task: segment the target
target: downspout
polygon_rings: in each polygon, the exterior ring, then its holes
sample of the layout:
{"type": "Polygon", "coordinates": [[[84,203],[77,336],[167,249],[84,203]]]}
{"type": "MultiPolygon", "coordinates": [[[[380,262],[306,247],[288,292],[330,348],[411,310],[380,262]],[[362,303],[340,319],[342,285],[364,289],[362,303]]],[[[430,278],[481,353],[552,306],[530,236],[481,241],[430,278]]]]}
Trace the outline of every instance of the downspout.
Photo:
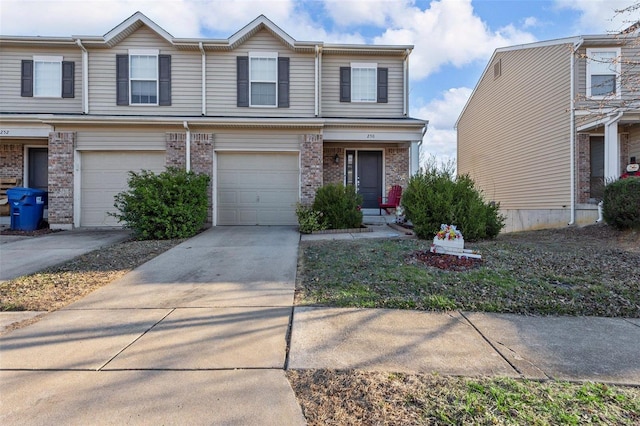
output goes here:
{"type": "Polygon", "coordinates": [[[317,118],[318,114],[318,75],[319,77],[318,68],[318,56],[320,53],[320,47],[316,44],[315,71],[314,79],[315,79],[314,83],[315,83],[313,88],[314,92],[313,96],[314,96],[313,100],[314,104],[313,111],[317,118]]]}
{"type": "Polygon", "coordinates": [[[191,169],[191,134],[188,123],[187,121],[183,121],[183,125],[186,131],[185,152],[185,163],[186,161],[185,168],[188,173],[191,169]]]}
{"type": "MultiPolygon", "coordinates": [[[[408,101],[409,69],[409,61],[410,49],[406,49],[405,56],[403,63],[403,73],[404,77],[403,92],[403,115],[406,116],[408,115],[408,101]]],[[[423,135],[424,137],[424,132],[423,135]]]]}
{"type": "Polygon", "coordinates": [[[203,47],[203,43],[199,42],[198,46],[200,51],[202,55],[201,74],[202,74],[201,83],[202,109],[202,115],[205,116],[206,114],[206,56],[205,51],[203,47]]]}
{"type": "Polygon", "coordinates": [[[76,44],[81,48],[82,52],[82,87],[83,97],[82,101],[83,105],[83,114],[89,114],[88,91],[88,52],[82,44],[81,39],[76,39],[76,44]]]}
{"type": "Polygon", "coordinates": [[[570,58],[570,129],[570,220],[568,224],[570,226],[575,223],[576,209],[576,197],[575,160],[575,95],[575,54],[584,41],[582,39],[575,43],[574,43],[570,58]]]}

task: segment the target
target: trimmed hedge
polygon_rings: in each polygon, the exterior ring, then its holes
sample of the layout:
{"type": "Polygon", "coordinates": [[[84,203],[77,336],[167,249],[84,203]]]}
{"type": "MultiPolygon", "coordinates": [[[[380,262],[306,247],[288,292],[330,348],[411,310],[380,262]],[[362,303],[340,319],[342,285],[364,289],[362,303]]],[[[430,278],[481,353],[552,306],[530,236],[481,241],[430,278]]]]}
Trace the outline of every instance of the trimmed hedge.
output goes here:
{"type": "Polygon", "coordinates": [[[168,168],[159,175],[145,169],[140,172],[129,172],[129,190],[116,194],[114,206],[120,213],[109,213],[117,218],[119,222],[124,222],[124,226],[133,230],[135,239],[161,239],[188,238],[196,234],[203,226],[207,218],[209,176],[202,174],[198,175],[194,173],[175,168],[168,168]]]}
{"type": "Polygon", "coordinates": [[[604,190],[603,203],[603,217],[606,222],[617,229],[640,229],[640,177],[631,177],[618,180],[607,185],[604,190]]]}

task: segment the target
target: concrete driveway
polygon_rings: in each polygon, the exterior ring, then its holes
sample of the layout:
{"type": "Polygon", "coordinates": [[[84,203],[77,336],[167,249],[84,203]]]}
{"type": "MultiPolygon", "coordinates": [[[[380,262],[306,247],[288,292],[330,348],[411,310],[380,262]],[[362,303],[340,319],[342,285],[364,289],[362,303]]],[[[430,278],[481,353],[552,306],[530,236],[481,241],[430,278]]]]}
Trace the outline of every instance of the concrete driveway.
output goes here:
{"type": "Polygon", "coordinates": [[[2,350],[0,380],[3,389],[1,423],[6,424],[272,424],[276,425],[305,424],[304,417],[284,373],[286,342],[292,310],[299,235],[293,227],[232,227],[210,229],[162,254],[113,283],[62,310],[51,313],[35,324],[0,337],[2,350]]]}
{"type": "Polygon", "coordinates": [[[123,241],[129,237],[130,232],[122,229],[113,229],[111,230],[78,230],[57,232],[43,236],[29,237],[4,235],[0,235],[0,281],[4,281],[33,273],[51,266],[56,265],[96,249],[123,241]]]}

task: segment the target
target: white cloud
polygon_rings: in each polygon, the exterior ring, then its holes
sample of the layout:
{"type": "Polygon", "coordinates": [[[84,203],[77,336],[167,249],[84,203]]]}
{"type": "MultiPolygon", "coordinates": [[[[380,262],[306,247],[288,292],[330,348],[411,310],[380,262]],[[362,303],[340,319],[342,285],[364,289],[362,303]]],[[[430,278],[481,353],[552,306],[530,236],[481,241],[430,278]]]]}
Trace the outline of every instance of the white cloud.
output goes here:
{"type": "Polygon", "coordinates": [[[463,66],[478,60],[487,60],[496,48],[510,45],[527,43],[537,41],[532,34],[520,30],[511,25],[496,30],[492,30],[475,14],[470,0],[442,0],[431,2],[428,9],[423,10],[405,2],[398,2],[398,7],[392,10],[388,18],[393,25],[380,36],[375,38],[374,42],[380,44],[413,44],[415,49],[411,57],[411,77],[417,79],[422,79],[435,72],[445,65],[463,66]]]}
{"type": "Polygon", "coordinates": [[[528,28],[535,27],[539,25],[539,22],[537,18],[535,17],[531,16],[526,18],[523,20],[523,28],[528,28]]]}
{"type": "Polygon", "coordinates": [[[463,87],[450,89],[442,93],[441,96],[420,107],[412,115],[418,118],[429,120],[428,130],[424,138],[422,148],[423,157],[427,158],[431,156],[435,157],[440,161],[445,162],[456,159],[456,143],[457,137],[454,125],[472,92],[471,88],[463,87]]]}
{"type": "Polygon", "coordinates": [[[329,15],[335,23],[342,26],[353,25],[365,25],[370,24],[380,27],[384,27],[390,22],[389,18],[399,11],[408,9],[412,2],[407,0],[324,0],[325,7],[329,15]]]}
{"type": "Polygon", "coordinates": [[[634,13],[626,14],[616,14],[615,10],[620,10],[637,3],[637,0],[556,0],[556,6],[561,9],[568,9],[580,12],[580,19],[574,27],[575,34],[600,34],[612,32],[618,32],[626,28],[640,19],[637,9],[634,13]]]}

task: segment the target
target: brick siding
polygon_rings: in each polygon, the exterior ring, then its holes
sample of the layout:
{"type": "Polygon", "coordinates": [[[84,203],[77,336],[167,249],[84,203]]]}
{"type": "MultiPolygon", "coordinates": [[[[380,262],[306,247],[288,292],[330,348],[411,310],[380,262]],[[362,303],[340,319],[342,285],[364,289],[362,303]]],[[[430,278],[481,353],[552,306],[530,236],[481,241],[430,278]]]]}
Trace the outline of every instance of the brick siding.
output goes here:
{"type": "Polygon", "coordinates": [[[73,225],[74,188],[73,190],[74,178],[73,174],[74,166],[74,148],[76,137],[76,132],[53,132],[49,134],[49,142],[48,187],[49,191],[48,198],[48,218],[50,225],[54,228],[58,225],[73,225]]]}
{"type": "Polygon", "coordinates": [[[22,181],[24,162],[24,145],[20,144],[0,144],[0,178],[16,178],[22,181]]]}
{"type": "Polygon", "coordinates": [[[300,146],[301,176],[301,196],[300,203],[304,205],[312,205],[317,189],[323,185],[323,138],[321,134],[304,134],[301,139],[300,146]]]}

